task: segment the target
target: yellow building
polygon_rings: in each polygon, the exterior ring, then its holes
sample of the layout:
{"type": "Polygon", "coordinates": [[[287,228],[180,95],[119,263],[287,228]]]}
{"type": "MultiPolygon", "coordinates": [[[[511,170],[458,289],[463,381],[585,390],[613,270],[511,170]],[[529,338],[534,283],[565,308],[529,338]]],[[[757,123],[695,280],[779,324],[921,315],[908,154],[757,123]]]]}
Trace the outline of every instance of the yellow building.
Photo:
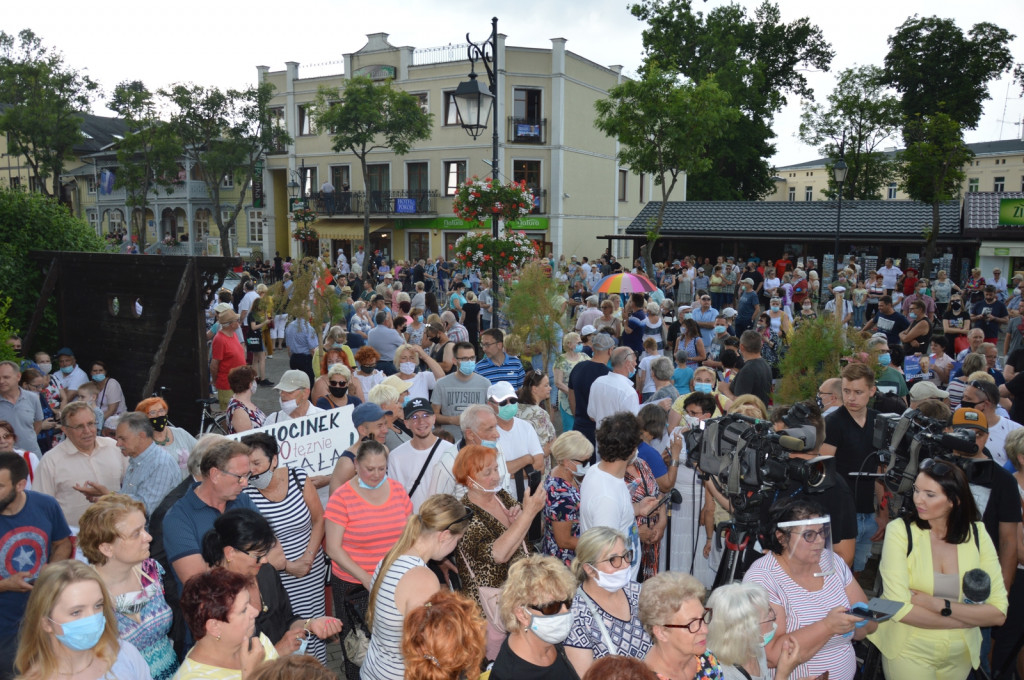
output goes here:
{"type": "MultiPolygon", "coordinates": [[[[976,156],[965,168],[966,178],[960,193],[977,192],[991,192],[1024,191],[1024,140],[1016,139],[968,144],[976,156]]],[[[828,200],[826,193],[829,177],[826,162],[833,159],[819,158],[812,161],[776,168],[775,191],[765,200],[797,202],[828,200]]],[[[899,189],[896,182],[891,182],[878,198],[882,200],[907,200],[908,196],[899,189]]],[[[886,151],[894,154],[895,147],[886,151]]]]}
{"type": "MultiPolygon", "coordinates": [[[[385,33],[376,33],[356,52],[343,55],[342,61],[305,67],[290,61],[281,72],[258,66],[259,80],[277,88],[271,106],[295,141],[279,154],[269,155],[264,176],[269,232],[275,236],[272,250],[298,255],[288,216],[289,182],[295,181],[320,218],[312,225],[321,237],[320,248],[334,253],[364,245],[397,260],[448,256],[452,244],[466,232],[466,224],[452,214],[452,197],[457,184],[472,176],[486,177],[491,173],[491,129],[474,141],[459,125],[451,95],[471,70],[465,45],[423,49],[391,46],[385,33]],[[340,89],[351,75],[367,75],[376,80],[393,79],[393,86],[418,97],[424,110],[434,115],[432,136],[403,157],[386,150],[372,153],[368,164],[369,196],[365,195],[359,160],[351,153],[333,152],[330,133],[314,129],[309,112],[320,85],[340,89]],[[320,188],[327,179],[336,190],[333,213],[320,197],[320,188]],[[362,208],[367,200],[371,210],[370,244],[363,244],[362,208]]],[[[535,210],[516,226],[556,255],[597,256],[605,247],[596,237],[622,233],[650,196],[651,179],[631,174],[616,161],[617,142],[596,129],[594,103],[624,79],[620,66],[605,67],[566,50],[566,39],[553,39],[550,50],[510,46],[498,35],[499,101],[491,122],[497,121],[499,134],[499,176],[504,180],[525,180],[536,196],[535,210]]],[[[483,66],[478,63],[476,69],[486,81],[483,66]]]]}

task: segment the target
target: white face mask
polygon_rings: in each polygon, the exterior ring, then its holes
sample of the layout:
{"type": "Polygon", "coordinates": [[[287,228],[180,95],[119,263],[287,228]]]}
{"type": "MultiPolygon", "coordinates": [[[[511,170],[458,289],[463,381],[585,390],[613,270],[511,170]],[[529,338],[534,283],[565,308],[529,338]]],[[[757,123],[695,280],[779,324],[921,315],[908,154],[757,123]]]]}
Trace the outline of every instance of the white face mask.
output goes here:
{"type": "Polygon", "coordinates": [[[607,591],[612,593],[620,591],[628,584],[631,579],[630,572],[631,568],[628,564],[620,570],[609,574],[594,568],[596,575],[595,580],[598,586],[607,591]]]}
{"type": "Polygon", "coordinates": [[[474,478],[470,478],[470,482],[479,490],[485,493],[490,493],[494,494],[498,492],[503,488],[500,484],[494,488],[488,489],[479,484],[474,478]]]}
{"type": "Polygon", "coordinates": [[[572,627],[573,621],[572,611],[546,616],[530,613],[531,619],[529,628],[539,639],[550,644],[560,644],[566,639],[572,627]]]}
{"type": "Polygon", "coordinates": [[[287,415],[289,415],[297,409],[297,401],[293,399],[291,400],[280,400],[281,411],[283,411],[287,415]]]}
{"type": "Polygon", "coordinates": [[[414,362],[400,362],[400,370],[403,374],[410,375],[414,374],[416,370],[417,364],[414,362]]]}
{"type": "Polygon", "coordinates": [[[52,369],[52,363],[39,363],[38,366],[40,371],[45,375],[49,375],[52,369]]]}
{"type": "Polygon", "coordinates": [[[248,484],[255,488],[261,490],[268,487],[275,471],[273,468],[268,468],[265,472],[255,475],[250,476],[248,484]]]}
{"type": "Polygon", "coordinates": [[[256,381],[251,382],[250,390],[252,395],[255,395],[257,391],[258,385],[256,381]]]}

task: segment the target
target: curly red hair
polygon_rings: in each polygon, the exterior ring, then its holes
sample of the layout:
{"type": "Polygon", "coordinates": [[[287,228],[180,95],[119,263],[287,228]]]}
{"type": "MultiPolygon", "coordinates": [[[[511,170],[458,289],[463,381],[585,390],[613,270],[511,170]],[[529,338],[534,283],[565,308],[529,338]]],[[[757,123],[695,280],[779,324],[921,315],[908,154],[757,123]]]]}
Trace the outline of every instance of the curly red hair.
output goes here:
{"type": "Polygon", "coordinates": [[[236,598],[249,584],[251,579],[223,568],[215,568],[210,571],[192,577],[184,585],[180,602],[185,620],[196,641],[201,640],[206,634],[206,621],[211,620],[226,622],[236,598]]]}

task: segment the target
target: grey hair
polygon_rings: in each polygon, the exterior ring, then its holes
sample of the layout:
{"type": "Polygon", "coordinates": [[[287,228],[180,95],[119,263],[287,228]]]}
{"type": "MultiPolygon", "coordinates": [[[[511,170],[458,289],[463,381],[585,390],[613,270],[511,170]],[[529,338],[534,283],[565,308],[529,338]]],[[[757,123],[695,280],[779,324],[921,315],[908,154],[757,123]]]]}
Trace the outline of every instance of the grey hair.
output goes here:
{"type": "Polygon", "coordinates": [[[442,312],[441,319],[442,321],[448,324],[456,323],[456,318],[453,312],[449,311],[442,312]]]}
{"type": "Polygon", "coordinates": [[[219,443],[223,440],[223,436],[211,433],[207,433],[199,437],[192,451],[189,455],[186,465],[189,474],[194,478],[201,478],[201,473],[200,467],[203,458],[208,450],[214,445],[219,443]]]}
{"type": "Polygon", "coordinates": [[[620,347],[612,351],[611,358],[612,369],[622,366],[633,353],[631,349],[627,347],[620,347]]]}
{"type": "Polygon", "coordinates": [[[707,646],[723,664],[740,665],[756,654],[761,645],[762,636],[760,630],[761,621],[770,613],[771,607],[767,591],[759,584],[738,582],[722,586],[714,590],[709,597],[707,606],[714,611],[714,617],[708,627],[707,646]]]}
{"type": "Polygon", "coordinates": [[[466,408],[460,416],[460,427],[463,433],[471,432],[476,432],[481,423],[481,416],[484,414],[494,415],[494,411],[489,405],[483,404],[473,404],[466,408]]]}
{"type": "Polygon", "coordinates": [[[0,361],[0,366],[6,366],[10,367],[12,371],[16,373],[20,373],[21,371],[20,367],[16,362],[8,360],[0,361]]]}
{"type": "Polygon", "coordinates": [[[618,541],[622,541],[625,546],[629,547],[629,542],[623,533],[612,528],[604,526],[595,526],[585,531],[579,538],[574,558],[572,562],[572,571],[581,585],[590,578],[584,569],[584,565],[593,565],[598,559],[618,541]]]}
{"type": "Polygon", "coordinates": [[[673,375],[674,370],[672,360],[664,356],[660,356],[650,362],[650,369],[654,378],[658,380],[671,380],[673,375]]]}
{"type": "Polygon", "coordinates": [[[639,599],[637,617],[649,635],[653,638],[653,627],[668,623],[684,603],[689,600],[696,600],[703,603],[706,593],[705,587],[695,577],[679,572],[662,572],[644,582],[639,599]]]}
{"type": "Polygon", "coordinates": [[[127,425],[130,430],[137,434],[145,434],[148,438],[152,439],[154,435],[154,429],[149,419],[145,414],[137,412],[128,412],[119,417],[118,425],[127,425]]]}

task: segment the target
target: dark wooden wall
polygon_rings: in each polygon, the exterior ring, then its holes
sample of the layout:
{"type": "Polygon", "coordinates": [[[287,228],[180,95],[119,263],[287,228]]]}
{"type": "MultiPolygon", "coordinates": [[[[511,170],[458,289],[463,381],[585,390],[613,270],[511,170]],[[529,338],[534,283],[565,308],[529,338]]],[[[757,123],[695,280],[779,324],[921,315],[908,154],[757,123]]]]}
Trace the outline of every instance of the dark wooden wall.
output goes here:
{"type": "Polygon", "coordinates": [[[174,424],[196,434],[201,410],[195,399],[210,396],[205,312],[213,293],[221,286],[232,262],[228,258],[53,252],[32,252],[32,256],[45,271],[56,268],[55,293],[61,345],[71,347],[81,368],[87,372],[93,360],[104,360],[111,376],[122,385],[129,410],[160,387],[167,388],[163,395],[169,405],[169,418],[174,424]],[[142,307],[137,314],[136,302],[142,307]]]}

